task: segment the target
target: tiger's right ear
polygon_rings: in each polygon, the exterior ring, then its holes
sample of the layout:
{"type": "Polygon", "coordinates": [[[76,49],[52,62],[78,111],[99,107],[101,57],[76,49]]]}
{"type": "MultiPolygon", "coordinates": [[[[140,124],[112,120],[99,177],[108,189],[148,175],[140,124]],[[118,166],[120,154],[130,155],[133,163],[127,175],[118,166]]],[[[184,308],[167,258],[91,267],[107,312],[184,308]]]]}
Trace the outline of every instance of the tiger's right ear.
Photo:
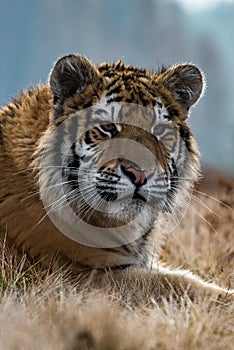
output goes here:
{"type": "Polygon", "coordinates": [[[63,57],[57,61],[54,67],[51,72],[49,79],[49,83],[53,93],[54,97],[54,104],[62,104],[69,97],[73,95],[77,92],[80,92],[84,90],[86,86],[94,83],[98,79],[99,75],[97,68],[84,56],[71,54],[63,57]]]}

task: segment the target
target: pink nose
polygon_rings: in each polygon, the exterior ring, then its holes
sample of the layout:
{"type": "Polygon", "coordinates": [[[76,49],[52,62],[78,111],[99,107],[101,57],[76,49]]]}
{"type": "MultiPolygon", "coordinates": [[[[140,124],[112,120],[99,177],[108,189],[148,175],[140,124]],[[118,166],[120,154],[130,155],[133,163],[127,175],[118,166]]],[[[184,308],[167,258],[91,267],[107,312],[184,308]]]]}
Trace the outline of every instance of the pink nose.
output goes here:
{"type": "Polygon", "coordinates": [[[132,182],[139,186],[140,184],[140,186],[146,183],[148,178],[154,173],[154,171],[153,169],[147,170],[138,170],[133,167],[127,167],[129,168],[124,168],[124,170],[125,174],[129,176],[133,181],[132,182]]]}

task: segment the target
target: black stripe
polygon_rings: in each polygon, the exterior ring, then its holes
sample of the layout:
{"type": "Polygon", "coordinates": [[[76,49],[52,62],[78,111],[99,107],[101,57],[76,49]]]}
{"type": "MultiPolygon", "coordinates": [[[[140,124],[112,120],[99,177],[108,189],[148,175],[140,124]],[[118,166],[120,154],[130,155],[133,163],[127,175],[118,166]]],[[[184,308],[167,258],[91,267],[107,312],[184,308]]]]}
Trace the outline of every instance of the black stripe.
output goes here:
{"type": "Polygon", "coordinates": [[[196,152],[194,152],[194,150],[191,144],[191,138],[192,134],[188,127],[183,124],[181,125],[180,126],[180,135],[181,137],[184,141],[187,149],[191,152],[196,154],[196,152]]]}
{"type": "Polygon", "coordinates": [[[68,159],[67,162],[68,162],[67,166],[63,168],[64,177],[65,176],[66,176],[68,181],[71,181],[70,186],[74,189],[79,189],[78,175],[78,171],[73,170],[76,169],[78,170],[80,166],[80,158],[76,152],[75,150],[76,146],[76,143],[73,143],[72,147],[71,145],[71,150],[72,154],[71,155],[68,159]],[[67,174],[68,171],[68,176],[67,174]]]}
{"type": "Polygon", "coordinates": [[[101,190],[106,192],[107,193],[112,190],[112,191],[116,191],[116,188],[111,186],[99,185],[99,184],[98,182],[96,186],[98,190],[101,190]]]}
{"type": "Polygon", "coordinates": [[[169,115],[167,115],[163,116],[169,120],[171,120],[175,117],[178,117],[179,116],[179,112],[178,111],[175,107],[169,106],[166,107],[169,113],[169,115]]]}
{"type": "Polygon", "coordinates": [[[70,124],[68,130],[68,134],[72,143],[72,144],[76,142],[78,140],[76,140],[78,132],[78,115],[77,117],[76,115],[72,117],[67,121],[71,123],[70,124]]]}
{"type": "Polygon", "coordinates": [[[90,130],[88,130],[85,134],[85,143],[88,144],[92,144],[93,142],[90,137],[90,130]]]}
{"type": "Polygon", "coordinates": [[[1,125],[0,126],[0,145],[3,145],[3,135],[1,125]]]}
{"type": "Polygon", "coordinates": [[[171,158],[171,166],[169,165],[170,178],[171,184],[171,188],[168,190],[167,195],[167,200],[165,204],[164,210],[170,213],[171,211],[169,203],[173,200],[175,192],[177,188],[178,181],[178,177],[177,168],[175,162],[173,158],[171,158]]]}
{"type": "Polygon", "coordinates": [[[129,249],[129,245],[123,245],[117,248],[99,248],[102,250],[115,253],[115,254],[119,253],[124,256],[126,255],[124,254],[122,254],[124,253],[120,251],[123,250],[129,254],[133,253],[132,252],[132,251],[133,250],[129,249]]]}
{"type": "Polygon", "coordinates": [[[111,89],[113,86],[114,88],[114,86],[120,79],[120,78],[118,75],[116,78],[112,80],[110,84],[107,86],[107,90],[111,89]]]}
{"type": "Polygon", "coordinates": [[[111,98],[108,100],[107,101],[108,104],[114,102],[122,102],[123,101],[125,97],[123,96],[116,96],[118,97],[111,98]]]}
{"type": "Polygon", "coordinates": [[[104,109],[97,109],[96,111],[95,109],[95,114],[100,115],[102,115],[104,112],[104,114],[108,114],[108,112],[104,109]]]}
{"type": "Polygon", "coordinates": [[[158,96],[154,93],[156,92],[152,90],[153,89],[149,87],[145,82],[141,81],[141,83],[151,95],[154,99],[155,98],[158,96]]]}
{"type": "Polygon", "coordinates": [[[133,264],[128,264],[124,265],[116,265],[110,266],[110,269],[113,270],[118,270],[118,269],[122,270],[133,266],[133,264]]]}
{"type": "Polygon", "coordinates": [[[106,95],[106,97],[107,97],[113,94],[119,94],[117,93],[121,92],[121,90],[122,86],[120,85],[116,85],[118,86],[111,88],[113,89],[110,89],[106,95]]]}
{"type": "Polygon", "coordinates": [[[99,183],[108,184],[116,184],[119,182],[116,180],[108,180],[110,179],[106,180],[101,178],[102,179],[100,179],[96,177],[96,178],[99,183]]]}
{"type": "Polygon", "coordinates": [[[148,256],[142,253],[144,253],[144,250],[146,244],[147,244],[150,233],[151,232],[153,227],[152,227],[143,234],[145,235],[143,235],[138,239],[136,243],[137,243],[137,250],[135,254],[135,255],[137,259],[140,255],[142,258],[142,254],[144,257],[144,260],[140,261],[142,266],[144,266],[146,265],[148,256]]]}

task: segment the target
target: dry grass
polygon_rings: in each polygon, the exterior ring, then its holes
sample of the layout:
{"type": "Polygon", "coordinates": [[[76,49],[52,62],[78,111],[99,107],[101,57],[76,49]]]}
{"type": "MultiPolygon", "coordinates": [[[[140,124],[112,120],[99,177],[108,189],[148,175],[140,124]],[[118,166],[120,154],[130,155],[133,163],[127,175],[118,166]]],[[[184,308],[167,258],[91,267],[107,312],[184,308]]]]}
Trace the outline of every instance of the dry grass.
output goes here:
{"type": "MultiPolygon", "coordinates": [[[[146,350],[161,349],[186,349],[225,350],[234,349],[234,305],[213,304],[208,300],[204,300],[199,303],[193,303],[189,300],[181,300],[180,305],[166,301],[162,305],[154,304],[151,308],[139,307],[134,309],[128,305],[119,304],[118,296],[108,296],[101,291],[89,291],[78,292],[74,284],[68,282],[61,272],[50,273],[40,272],[32,266],[25,272],[23,268],[24,260],[16,263],[11,254],[3,246],[0,276],[1,309],[0,318],[0,349],[31,349],[65,349],[69,350],[82,349],[92,349],[109,350],[122,349],[131,350],[142,349],[146,350]]],[[[234,237],[233,233],[234,221],[233,205],[234,201],[233,186],[230,181],[223,179],[220,185],[215,185],[215,190],[207,188],[213,196],[226,204],[220,203],[205,196],[198,196],[212,211],[193,202],[198,215],[191,209],[178,230],[170,235],[162,257],[163,261],[177,267],[182,266],[191,270],[208,280],[214,281],[226,287],[234,286],[233,272],[234,248],[234,237]]]]}

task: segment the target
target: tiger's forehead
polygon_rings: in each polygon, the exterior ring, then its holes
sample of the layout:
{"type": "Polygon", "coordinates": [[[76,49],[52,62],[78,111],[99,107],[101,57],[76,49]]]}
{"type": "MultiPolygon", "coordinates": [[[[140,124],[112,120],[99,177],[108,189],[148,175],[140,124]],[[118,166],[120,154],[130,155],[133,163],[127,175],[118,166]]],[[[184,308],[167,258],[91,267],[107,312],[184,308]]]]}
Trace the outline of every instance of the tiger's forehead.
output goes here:
{"type": "Polygon", "coordinates": [[[93,110],[92,115],[94,119],[99,119],[105,123],[112,122],[124,124],[124,123],[133,125],[147,130],[151,130],[159,121],[163,121],[167,123],[172,123],[169,117],[169,113],[159,98],[155,98],[154,102],[151,108],[145,106],[141,104],[132,103],[128,102],[116,102],[113,94],[112,96],[112,100],[109,99],[109,95],[104,94],[101,99],[99,103],[92,107],[93,110]]]}
{"type": "Polygon", "coordinates": [[[118,74],[113,78],[107,78],[106,90],[105,95],[107,99],[107,102],[120,102],[133,103],[144,106],[152,109],[155,105],[155,100],[157,96],[155,91],[152,86],[152,82],[145,76],[139,76],[125,72],[127,73],[118,74]]]}
{"type": "Polygon", "coordinates": [[[137,122],[139,127],[151,128],[156,122],[161,121],[177,123],[178,118],[183,112],[176,102],[164,87],[158,83],[156,79],[157,75],[148,71],[131,66],[127,66],[121,62],[111,65],[107,63],[97,66],[101,76],[93,85],[89,85],[82,91],[77,91],[76,94],[68,99],[63,106],[65,115],[70,115],[82,110],[91,109],[93,113],[89,113],[88,120],[96,118],[108,122],[126,122],[133,123],[137,122]],[[138,106],[133,108],[133,105],[138,106]]]}
{"type": "Polygon", "coordinates": [[[133,124],[137,123],[137,126],[149,129],[153,127],[159,120],[163,120],[167,122],[171,120],[170,110],[166,107],[171,106],[171,102],[165,101],[165,96],[161,96],[160,92],[153,78],[153,74],[141,69],[130,66],[126,66],[119,62],[119,65],[111,66],[107,64],[101,71],[106,80],[105,88],[100,101],[104,109],[109,110],[108,114],[112,116],[112,121],[124,123],[124,122],[133,124]]]}

